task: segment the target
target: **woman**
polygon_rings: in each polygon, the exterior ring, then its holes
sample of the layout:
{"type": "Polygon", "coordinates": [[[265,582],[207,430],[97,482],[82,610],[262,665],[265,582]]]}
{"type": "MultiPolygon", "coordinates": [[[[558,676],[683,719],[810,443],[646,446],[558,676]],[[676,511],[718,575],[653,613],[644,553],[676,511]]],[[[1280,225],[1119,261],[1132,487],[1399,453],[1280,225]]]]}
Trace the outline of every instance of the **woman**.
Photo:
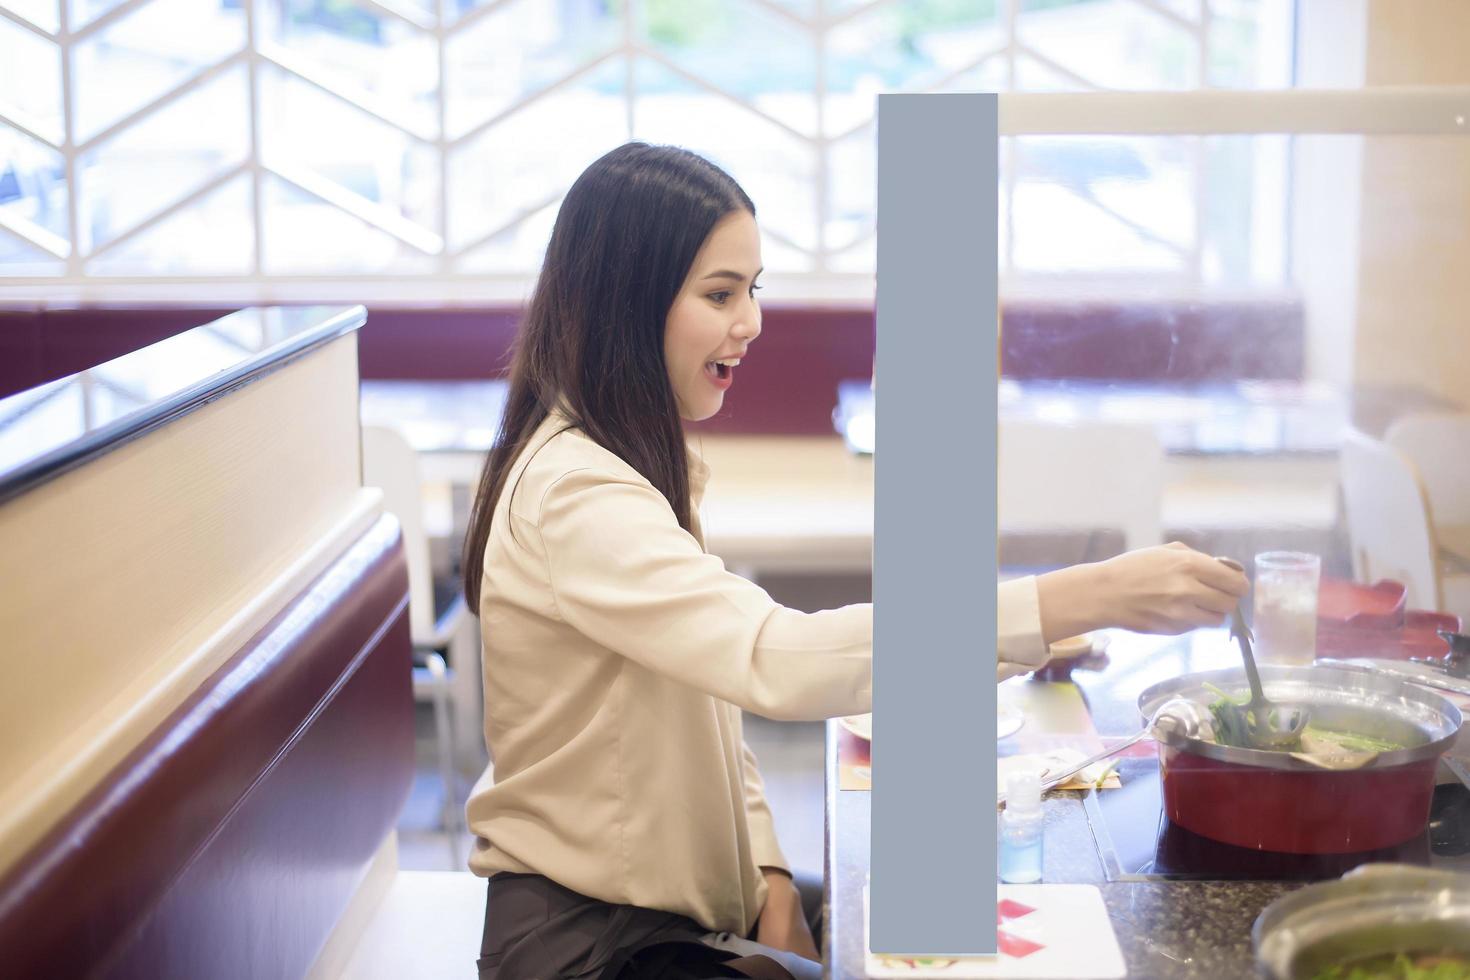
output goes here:
{"type": "MultiPolygon", "coordinates": [[[[797,888],[776,838],[754,759],[741,738],[741,709],[780,719],[821,719],[871,710],[872,607],[867,603],[811,614],[783,607],[704,551],[698,509],[709,470],[685,445],[682,424],[715,415],[761,328],[756,282],[763,268],[753,203],[728,175],[692,152],[634,143],[600,157],[574,184],[560,209],[517,346],[502,429],[479,488],[466,546],[466,592],[480,611],[484,640],[485,718],[494,779],[475,787],[466,812],[478,839],[471,867],[489,880],[481,978],[637,976],[818,976],[814,892],[797,888]]],[[[1000,660],[1026,670],[1045,661],[1046,641],[1107,624],[1178,630],[1221,621],[1245,582],[1198,553],[1178,547],[1155,549],[1002,586],[1000,660]]]]}

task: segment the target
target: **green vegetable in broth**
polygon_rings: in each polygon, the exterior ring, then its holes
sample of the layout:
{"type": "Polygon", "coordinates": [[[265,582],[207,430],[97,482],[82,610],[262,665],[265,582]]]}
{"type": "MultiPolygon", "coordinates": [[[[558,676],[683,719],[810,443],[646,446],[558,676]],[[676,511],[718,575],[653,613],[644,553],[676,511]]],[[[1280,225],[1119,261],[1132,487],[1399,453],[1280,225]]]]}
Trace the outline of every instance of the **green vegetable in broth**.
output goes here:
{"type": "MultiPolygon", "coordinates": [[[[1370,735],[1332,730],[1318,727],[1309,722],[1302,733],[1302,750],[1309,753],[1341,751],[1358,753],[1396,751],[1406,747],[1402,744],[1370,735]]],[[[1236,698],[1207,681],[1205,685],[1217,698],[1208,706],[1214,721],[1215,742],[1221,745],[1244,748],[1254,748],[1245,727],[1248,711],[1236,711],[1231,708],[1243,708],[1251,701],[1248,693],[1236,698]]]]}
{"type": "Polygon", "coordinates": [[[1238,701],[1224,691],[1206,681],[1205,686],[1216,695],[1216,699],[1208,706],[1213,718],[1217,744],[1247,748],[1253,747],[1244,726],[1245,713],[1229,710],[1230,706],[1242,707],[1250,701],[1249,695],[1238,701]]]}
{"type": "Polygon", "coordinates": [[[1453,952],[1408,954],[1400,952],[1375,956],[1323,969],[1313,976],[1311,980],[1470,980],[1470,960],[1461,954],[1453,952]]]}
{"type": "Polygon", "coordinates": [[[1311,738],[1345,750],[1360,752],[1382,752],[1395,751],[1405,748],[1403,744],[1370,735],[1337,731],[1317,728],[1309,723],[1302,734],[1304,742],[1311,738]]]}

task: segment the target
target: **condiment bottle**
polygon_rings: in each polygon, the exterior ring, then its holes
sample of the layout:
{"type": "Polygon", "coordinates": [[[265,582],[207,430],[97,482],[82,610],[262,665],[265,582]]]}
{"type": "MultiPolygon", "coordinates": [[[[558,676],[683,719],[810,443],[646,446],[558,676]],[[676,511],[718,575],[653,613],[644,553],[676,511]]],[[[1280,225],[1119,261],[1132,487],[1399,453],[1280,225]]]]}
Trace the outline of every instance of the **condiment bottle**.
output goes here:
{"type": "Polygon", "coordinates": [[[1008,778],[1005,809],[1002,813],[999,868],[1001,880],[1008,883],[1033,883],[1041,880],[1043,864],[1043,837],[1044,819],[1041,808],[1041,774],[1033,769],[1011,773],[1008,778]]]}

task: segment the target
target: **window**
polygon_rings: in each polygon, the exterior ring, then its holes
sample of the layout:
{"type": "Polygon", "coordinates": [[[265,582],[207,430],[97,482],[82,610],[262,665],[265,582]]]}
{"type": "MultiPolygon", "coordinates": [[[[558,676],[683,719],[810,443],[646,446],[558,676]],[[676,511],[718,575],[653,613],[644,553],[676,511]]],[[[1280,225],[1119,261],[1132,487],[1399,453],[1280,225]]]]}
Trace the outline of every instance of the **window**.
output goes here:
{"type": "MultiPolygon", "coordinates": [[[[17,285],[217,280],[262,283],[368,280],[408,289],[415,281],[523,287],[536,268],[562,193],[590,159],[629,137],[680,143],[714,158],[741,179],[761,210],[768,266],[805,296],[870,295],[873,265],[874,95],[883,91],[1255,88],[1290,84],[1290,4],[1268,0],[813,0],[453,0],[413,0],[58,0],[0,0],[0,276],[17,285]]],[[[1243,248],[1236,208],[1205,208],[1207,183],[1222,180],[1242,194],[1283,193],[1280,153],[1215,151],[1199,141],[1039,138],[1009,140],[1002,165],[1005,275],[1165,273],[1196,280],[1233,274],[1243,248]],[[1076,229],[1066,250],[1039,247],[1024,228],[1061,222],[1076,229]]]]}

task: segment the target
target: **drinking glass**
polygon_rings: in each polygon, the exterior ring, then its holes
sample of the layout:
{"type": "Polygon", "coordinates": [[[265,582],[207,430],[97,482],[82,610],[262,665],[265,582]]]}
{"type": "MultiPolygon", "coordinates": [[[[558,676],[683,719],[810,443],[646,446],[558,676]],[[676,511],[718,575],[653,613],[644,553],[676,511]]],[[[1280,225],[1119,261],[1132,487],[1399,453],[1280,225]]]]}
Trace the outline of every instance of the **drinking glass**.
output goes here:
{"type": "Polygon", "coordinates": [[[1320,559],[1319,555],[1297,552],[1273,551],[1256,554],[1253,609],[1254,652],[1259,662],[1283,665],[1310,665],[1315,659],[1320,559]]]}

